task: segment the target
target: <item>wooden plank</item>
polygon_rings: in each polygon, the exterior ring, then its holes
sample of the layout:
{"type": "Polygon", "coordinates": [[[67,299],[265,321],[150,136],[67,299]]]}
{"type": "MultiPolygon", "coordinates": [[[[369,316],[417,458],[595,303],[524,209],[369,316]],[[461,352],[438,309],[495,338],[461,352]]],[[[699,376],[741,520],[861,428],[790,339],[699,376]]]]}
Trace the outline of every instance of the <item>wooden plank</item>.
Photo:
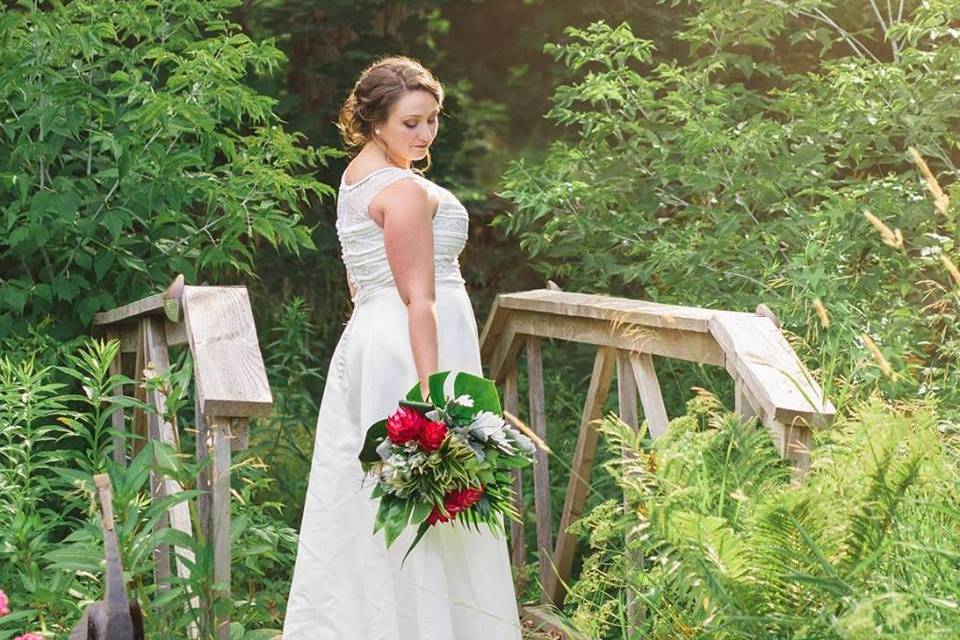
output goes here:
{"type": "Polygon", "coordinates": [[[718,314],[736,317],[753,317],[753,314],[723,310],[665,304],[635,299],[596,294],[560,291],[545,288],[498,295],[497,308],[501,310],[524,310],[553,315],[572,316],[608,320],[616,319],[625,323],[698,332],[709,332],[709,319],[718,314]]]}
{"type": "Polygon", "coordinates": [[[750,418],[759,415],[759,402],[750,397],[749,391],[743,381],[741,377],[735,377],[735,405],[734,410],[736,414],[746,418],[750,418]]]}
{"type": "MultiPolygon", "coordinates": [[[[138,351],[138,392],[142,394],[142,401],[147,402],[156,402],[146,388],[146,379],[156,374],[151,371],[157,364],[150,361],[148,337],[149,325],[146,319],[141,319],[140,324],[140,337],[141,347],[138,351]]],[[[154,550],[154,578],[157,591],[164,594],[170,590],[169,580],[171,575],[170,562],[170,551],[168,543],[160,542],[154,550]]],[[[154,461],[154,467],[151,471],[150,478],[151,494],[153,501],[160,501],[165,495],[165,486],[163,473],[156,470],[154,461]]],[[[153,413],[147,412],[143,412],[143,422],[146,427],[147,439],[156,442],[161,440],[158,421],[153,413]]],[[[169,527],[169,514],[165,511],[155,524],[154,531],[158,532],[169,527]]]]}
{"type": "Polygon", "coordinates": [[[196,384],[203,413],[210,416],[261,417],[270,416],[272,399],[260,350],[247,291],[242,287],[206,287],[184,286],[182,303],[190,348],[193,356],[196,384]]]}
{"type": "MultiPolygon", "coordinates": [[[[539,448],[535,449],[533,470],[534,486],[534,497],[537,526],[536,531],[541,585],[546,585],[552,573],[552,520],[548,462],[547,453],[539,448]]],[[[546,423],[541,341],[536,337],[529,337],[526,342],[526,353],[530,420],[532,430],[546,443],[546,423]]]]}
{"type": "Polygon", "coordinates": [[[512,311],[509,320],[509,329],[521,334],[538,336],[628,350],[718,366],[724,365],[724,352],[710,334],[621,323],[616,324],[608,320],[576,317],[546,316],[532,311],[512,311]]]}
{"type": "Polygon", "coordinates": [[[164,293],[159,293],[111,310],[94,314],[92,321],[93,326],[102,326],[137,319],[149,315],[162,315],[164,307],[164,293]]]}
{"type": "Polygon", "coordinates": [[[727,369],[735,379],[741,379],[749,394],[760,403],[759,410],[786,424],[793,424],[796,419],[801,419],[810,427],[818,427],[829,423],[835,415],[835,408],[824,396],[818,384],[811,378],[795,353],[769,318],[756,316],[741,318],[715,317],[710,321],[711,332],[725,352],[727,369]]]}
{"type": "MultiPolygon", "coordinates": [[[[511,561],[514,566],[519,567],[523,565],[526,559],[525,536],[524,522],[511,521],[511,561]]],[[[518,408],[519,404],[518,393],[518,377],[516,368],[514,368],[505,376],[504,387],[504,397],[503,408],[515,416],[519,413],[518,408]]],[[[521,517],[525,517],[525,507],[523,497],[522,469],[513,469],[514,506],[521,517]]]]}
{"type": "MultiPolygon", "coordinates": [[[[163,320],[155,315],[142,320],[147,356],[147,364],[144,371],[160,377],[169,371],[169,356],[167,350],[163,320]]],[[[151,439],[171,447],[179,452],[179,436],[173,424],[165,418],[166,410],[166,396],[161,389],[155,387],[147,394],[151,403],[157,412],[148,414],[148,428],[151,439]]],[[[169,526],[189,536],[193,536],[188,503],[180,502],[170,508],[167,517],[169,526]]],[[[195,562],[193,551],[185,547],[176,547],[176,562],[178,575],[183,578],[189,577],[190,573],[189,565],[195,562]]],[[[178,480],[165,476],[161,476],[160,496],[172,496],[183,491],[178,480]]],[[[200,604],[194,599],[195,605],[200,604]]]]}
{"type": "Polygon", "coordinates": [[[636,381],[641,402],[650,435],[655,438],[665,435],[668,423],[668,419],[652,357],[648,352],[630,355],[630,363],[636,381]]]}
{"type": "Polygon", "coordinates": [[[499,384],[503,383],[506,373],[515,368],[521,350],[526,343],[524,336],[519,335],[513,327],[508,326],[504,331],[499,334],[496,347],[488,361],[489,377],[499,384]]]}
{"type": "MultiPolygon", "coordinates": [[[[125,415],[125,410],[122,405],[112,406],[111,424],[114,434],[112,438],[113,446],[112,458],[119,465],[126,466],[127,462],[126,446],[127,440],[124,434],[126,430],[125,415]]],[[[109,376],[122,375],[122,353],[118,352],[116,356],[109,364],[109,376]]],[[[116,330],[111,330],[107,332],[107,339],[120,341],[121,333],[116,330]]],[[[118,399],[124,396],[123,385],[118,385],[114,391],[113,398],[118,399]]]]}
{"type": "Polygon", "coordinates": [[[564,582],[569,580],[573,564],[577,541],[575,536],[567,532],[567,528],[581,516],[588,492],[598,435],[592,423],[601,417],[608,394],[615,361],[615,349],[608,347],[598,347],[581,421],[579,436],[569,481],[554,554],[555,572],[546,584],[545,595],[550,602],[561,608],[565,595],[564,582]]]}
{"type": "MultiPolygon", "coordinates": [[[[230,505],[230,473],[231,455],[230,450],[231,422],[240,420],[217,416],[211,419],[212,452],[213,458],[211,497],[211,527],[215,582],[221,585],[220,598],[230,599],[231,563],[230,530],[231,526],[230,505]]],[[[229,616],[221,615],[216,618],[217,640],[229,640],[229,616]]]]}
{"type": "MultiPolygon", "coordinates": [[[[131,378],[136,381],[134,387],[134,397],[140,402],[145,404],[147,400],[145,386],[143,380],[146,356],[145,355],[145,344],[143,335],[142,326],[138,324],[135,334],[137,338],[137,346],[134,358],[134,369],[131,378]]],[[[133,431],[134,437],[131,444],[131,458],[136,457],[145,445],[148,437],[146,412],[135,408],[133,415],[133,431]]]]}
{"type": "Polygon", "coordinates": [[[156,294],[114,309],[94,314],[92,321],[93,327],[100,327],[113,324],[137,321],[144,317],[155,315],[163,316],[171,310],[176,314],[175,309],[179,307],[179,303],[184,285],[184,275],[178,274],[164,292],[156,294]]]}
{"type": "MultiPolygon", "coordinates": [[[[629,352],[618,350],[616,356],[618,401],[619,415],[621,421],[636,431],[639,425],[639,418],[637,408],[638,386],[629,352]]],[[[627,636],[632,638],[637,632],[637,627],[642,615],[641,601],[628,583],[626,594],[627,636]]],[[[644,557],[631,548],[632,535],[628,527],[625,537],[625,550],[628,566],[639,570],[644,557]]],[[[633,508],[626,492],[623,497],[624,514],[633,514],[633,508]]],[[[620,455],[625,462],[637,457],[634,451],[625,448],[620,455]]]]}

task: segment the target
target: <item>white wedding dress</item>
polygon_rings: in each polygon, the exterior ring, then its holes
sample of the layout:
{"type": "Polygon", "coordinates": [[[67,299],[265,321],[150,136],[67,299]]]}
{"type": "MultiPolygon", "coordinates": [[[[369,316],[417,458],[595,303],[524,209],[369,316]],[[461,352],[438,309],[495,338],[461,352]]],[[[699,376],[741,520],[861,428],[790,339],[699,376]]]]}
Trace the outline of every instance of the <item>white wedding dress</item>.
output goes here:
{"type": "MultiPolygon", "coordinates": [[[[482,376],[476,321],[457,259],[467,240],[468,213],[453,193],[410,170],[385,166],[353,184],[340,183],[336,227],[348,276],[356,286],[353,312],[333,353],[319,410],[314,450],[297,555],[282,638],[288,640],[517,640],[522,636],[505,539],[482,525],[480,532],[450,522],[431,527],[401,568],[401,560],[416,532],[410,527],[387,549],[383,531],[372,534],[377,503],[369,498],[375,479],[364,478],[358,458],[366,428],[391,414],[404,394],[418,382],[409,340],[407,312],[394,283],[385,252],[382,229],[368,216],[368,205],[378,191],[399,180],[413,178],[438,195],[440,203],[433,222],[439,370],[466,371],[482,376]]],[[[451,392],[453,374],[447,378],[447,390],[451,392]]]]}

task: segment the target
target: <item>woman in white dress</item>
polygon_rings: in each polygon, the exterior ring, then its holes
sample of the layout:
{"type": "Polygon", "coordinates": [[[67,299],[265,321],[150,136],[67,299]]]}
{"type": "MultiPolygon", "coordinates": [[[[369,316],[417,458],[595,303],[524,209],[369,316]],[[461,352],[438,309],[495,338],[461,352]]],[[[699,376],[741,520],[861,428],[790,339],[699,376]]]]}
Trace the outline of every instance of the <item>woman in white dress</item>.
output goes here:
{"type": "Polygon", "coordinates": [[[436,135],[444,91],[432,74],[411,58],[389,56],[372,64],[362,73],[341,110],[338,124],[347,146],[360,149],[343,174],[338,197],[336,226],[354,307],[332,357],[321,401],[299,544],[282,637],[286,640],[515,640],[522,636],[505,539],[482,525],[480,533],[452,522],[431,527],[400,569],[402,559],[416,531],[412,526],[387,549],[383,531],[372,534],[377,505],[370,497],[374,479],[364,478],[358,458],[366,428],[395,411],[399,399],[417,382],[426,398],[428,377],[439,370],[466,371],[482,376],[476,318],[457,261],[467,239],[468,213],[455,196],[411,167],[414,160],[429,159],[429,148],[436,135]]]}

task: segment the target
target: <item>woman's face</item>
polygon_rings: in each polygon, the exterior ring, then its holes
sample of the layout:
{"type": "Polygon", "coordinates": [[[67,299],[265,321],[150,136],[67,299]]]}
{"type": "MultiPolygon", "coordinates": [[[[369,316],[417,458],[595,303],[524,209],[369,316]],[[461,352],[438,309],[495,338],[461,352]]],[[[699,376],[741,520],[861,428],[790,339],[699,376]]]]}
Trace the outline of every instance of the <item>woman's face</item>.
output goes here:
{"type": "Polygon", "coordinates": [[[437,101],[429,92],[422,90],[414,90],[406,93],[394,104],[386,121],[375,127],[380,130],[378,136],[392,155],[410,162],[424,158],[438,131],[438,116],[440,109],[437,101]]]}

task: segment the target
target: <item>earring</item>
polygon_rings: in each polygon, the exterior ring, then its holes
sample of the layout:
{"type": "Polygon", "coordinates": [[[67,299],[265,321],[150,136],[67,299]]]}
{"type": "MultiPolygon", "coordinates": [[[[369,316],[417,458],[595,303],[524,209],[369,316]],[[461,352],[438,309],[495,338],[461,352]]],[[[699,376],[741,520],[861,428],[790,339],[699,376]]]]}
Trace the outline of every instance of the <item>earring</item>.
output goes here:
{"type": "Polygon", "coordinates": [[[376,128],[375,133],[379,135],[381,132],[378,128],[377,130],[376,128]]]}

